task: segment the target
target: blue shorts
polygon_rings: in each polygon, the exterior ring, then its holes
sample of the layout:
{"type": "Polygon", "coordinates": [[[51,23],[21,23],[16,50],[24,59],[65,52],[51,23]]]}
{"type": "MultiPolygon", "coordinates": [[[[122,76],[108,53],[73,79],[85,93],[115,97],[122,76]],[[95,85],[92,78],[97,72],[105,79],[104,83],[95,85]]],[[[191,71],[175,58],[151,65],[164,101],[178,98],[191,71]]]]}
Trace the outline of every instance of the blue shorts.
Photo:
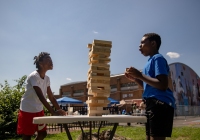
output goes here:
{"type": "Polygon", "coordinates": [[[146,130],[146,134],[147,136],[158,137],[171,137],[173,125],[174,109],[174,108],[165,103],[154,98],[150,98],[145,101],[146,103],[146,113],[147,117],[146,130]]]}

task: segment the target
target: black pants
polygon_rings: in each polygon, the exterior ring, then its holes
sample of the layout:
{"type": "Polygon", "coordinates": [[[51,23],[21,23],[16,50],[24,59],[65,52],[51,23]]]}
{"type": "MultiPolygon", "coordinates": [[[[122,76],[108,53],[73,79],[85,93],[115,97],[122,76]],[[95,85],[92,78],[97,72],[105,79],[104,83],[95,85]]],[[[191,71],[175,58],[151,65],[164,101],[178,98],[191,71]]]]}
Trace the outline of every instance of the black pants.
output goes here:
{"type": "Polygon", "coordinates": [[[150,98],[146,100],[145,99],[146,105],[146,113],[147,117],[146,130],[146,134],[147,136],[158,137],[171,137],[172,130],[173,126],[174,108],[167,104],[154,98],[150,98]]]}

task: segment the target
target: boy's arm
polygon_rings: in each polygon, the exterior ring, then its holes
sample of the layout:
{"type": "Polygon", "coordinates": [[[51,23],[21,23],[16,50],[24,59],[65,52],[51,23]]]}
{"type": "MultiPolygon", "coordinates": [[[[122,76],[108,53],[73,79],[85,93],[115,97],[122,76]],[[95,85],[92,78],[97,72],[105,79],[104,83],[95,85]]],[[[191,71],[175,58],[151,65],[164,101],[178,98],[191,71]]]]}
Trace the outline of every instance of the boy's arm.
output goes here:
{"type": "Polygon", "coordinates": [[[43,95],[42,91],[41,90],[38,86],[33,86],[34,89],[39,99],[42,103],[52,115],[56,115],[56,113],[46,100],[44,96],[43,95]]]}
{"type": "Polygon", "coordinates": [[[162,90],[167,90],[168,86],[168,76],[163,74],[155,76],[157,77],[155,78],[153,78],[143,74],[138,70],[132,67],[131,66],[129,73],[128,71],[128,75],[129,75],[146,83],[149,85],[150,85],[155,88],[162,90]]]}
{"type": "Polygon", "coordinates": [[[135,79],[135,82],[140,86],[138,87],[143,88],[143,81],[139,80],[140,79],[135,79]]]}
{"type": "Polygon", "coordinates": [[[142,73],[140,77],[137,78],[139,79],[150,85],[155,88],[162,90],[167,90],[168,86],[168,76],[166,75],[159,75],[155,77],[157,78],[152,78],[147,76],[143,74],[142,73]]]}

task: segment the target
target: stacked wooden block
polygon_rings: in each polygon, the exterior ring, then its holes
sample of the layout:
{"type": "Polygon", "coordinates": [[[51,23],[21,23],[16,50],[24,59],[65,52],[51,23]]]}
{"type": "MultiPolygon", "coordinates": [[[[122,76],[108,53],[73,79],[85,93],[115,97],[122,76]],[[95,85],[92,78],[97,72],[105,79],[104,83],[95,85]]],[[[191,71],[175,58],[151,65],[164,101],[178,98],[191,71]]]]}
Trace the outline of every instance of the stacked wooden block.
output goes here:
{"type": "Polygon", "coordinates": [[[94,40],[92,44],[88,44],[89,52],[89,63],[90,67],[88,71],[87,87],[88,89],[88,99],[86,102],[88,106],[88,115],[91,116],[100,116],[106,114],[110,113],[109,112],[108,110],[103,110],[103,107],[107,107],[107,106],[109,103],[108,97],[110,96],[110,66],[108,63],[111,61],[109,57],[111,52],[112,42],[110,41],[98,40],[94,40]]]}

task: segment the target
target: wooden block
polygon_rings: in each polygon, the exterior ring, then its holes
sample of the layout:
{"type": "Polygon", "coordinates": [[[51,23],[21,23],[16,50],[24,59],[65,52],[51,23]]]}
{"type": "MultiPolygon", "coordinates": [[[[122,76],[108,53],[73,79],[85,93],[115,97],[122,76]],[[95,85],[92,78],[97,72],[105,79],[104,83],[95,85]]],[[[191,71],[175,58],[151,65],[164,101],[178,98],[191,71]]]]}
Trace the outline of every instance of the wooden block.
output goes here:
{"type": "Polygon", "coordinates": [[[94,46],[98,46],[110,48],[112,47],[112,44],[104,44],[96,43],[91,44],[94,46]]]}
{"type": "Polygon", "coordinates": [[[104,110],[97,112],[99,111],[95,111],[91,110],[92,111],[88,111],[88,116],[100,116],[110,114],[109,110],[104,110]]]}
{"type": "Polygon", "coordinates": [[[92,90],[110,90],[110,86],[106,85],[100,85],[94,86],[89,84],[88,83],[87,88],[90,88],[92,90]]]}
{"type": "Polygon", "coordinates": [[[92,64],[91,63],[90,68],[93,70],[97,69],[95,70],[100,70],[109,69],[110,67],[110,65],[108,64],[92,64]],[[104,68],[105,69],[103,69],[103,68],[104,68]]]}
{"type": "Polygon", "coordinates": [[[93,103],[98,103],[98,100],[88,100],[87,99],[86,104],[93,103]]]}
{"type": "Polygon", "coordinates": [[[112,42],[112,41],[103,40],[99,40],[95,39],[94,38],[93,43],[104,44],[110,44],[111,46],[112,42]]]}
{"type": "Polygon", "coordinates": [[[103,115],[109,113],[109,110],[105,110],[101,109],[103,110],[88,110],[89,115],[91,113],[95,113],[96,115],[96,113],[100,114],[101,113],[103,115]]]}
{"type": "MultiPolygon", "coordinates": [[[[110,79],[107,75],[107,78],[106,75],[102,76],[97,75],[99,76],[95,76],[95,75],[93,72],[94,75],[90,76],[88,76],[87,82],[88,84],[93,83],[99,83],[106,84],[110,85],[110,79]],[[98,78],[100,77],[105,77],[103,78],[98,78]],[[94,78],[95,77],[97,78],[94,78]]],[[[90,73],[90,75],[91,75],[91,74],[90,73]]]]}
{"type": "Polygon", "coordinates": [[[100,116],[110,114],[109,110],[103,110],[103,112],[100,112],[92,113],[92,111],[88,111],[88,114],[86,115],[91,116],[100,116]]]}
{"type": "Polygon", "coordinates": [[[108,55],[110,56],[111,50],[110,48],[106,48],[98,46],[94,46],[96,47],[92,47],[89,51],[89,56],[93,54],[98,54],[99,55],[103,54],[108,55]]]}
{"type": "Polygon", "coordinates": [[[110,97],[110,93],[88,93],[89,96],[98,97],[106,97],[106,98],[110,97]]]}
{"type": "Polygon", "coordinates": [[[92,44],[88,44],[87,46],[88,48],[92,48],[92,44]]]}
{"type": "Polygon", "coordinates": [[[87,103],[88,105],[88,107],[107,107],[108,104],[106,103],[87,103]]]}
{"type": "Polygon", "coordinates": [[[89,53],[89,58],[94,57],[105,58],[109,58],[110,57],[110,53],[103,53],[97,54],[89,53]]]}
{"type": "Polygon", "coordinates": [[[98,93],[93,93],[91,94],[95,97],[110,97],[110,92],[109,94],[107,93],[100,93],[102,94],[98,93]]]}
{"type": "Polygon", "coordinates": [[[110,95],[110,90],[91,90],[90,87],[88,90],[88,94],[93,94],[91,95],[95,94],[99,94],[102,95],[100,94],[104,95],[102,94],[109,95],[110,95]]]}
{"type": "Polygon", "coordinates": [[[100,90],[109,89],[110,89],[110,84],[98,83],[88,83],[87,86],[87,88],[91,87],[95,87],[100,90]]]}
{"type": "Polygon", "coordinates": [[[95,100],[97,103],[101,100],[105,101],[107,104],[107,101],[109,101],[107,97],[96,97],[90,96],[89,95],[88,100],[95,100]]]}
{"type": "Polygon", "coordinates": [[[108,100],[108,98],[106,97],[97,97],[91,96],[87,98],[90,100],[108,100]]]}
{"type": "Polygon", "coordinates": [[[91,109],[95,107],[88,107],[88,111],[96,111],[94,110],[99,111],[99,113],[103,111],[104,111],[104,107],[96,107],[96,109],[91,109]]]}
{"type": "Polygon", "coordinates": [[[102,58],[96,57],[92,57],[91,56],[90,61],[98,61],[96,62],[101,61],[105,61],[110,62],[112,60],[109,58],[102,58]]]}
{"type": "Polygon", "coordinates": [[[90,51],[88,56],[89,58],[97,56],[100,56],[100,54],[102,59],[104,55],[105,58],[106,57],[110,57],[111,55],[109,51],[108,53],[102,52],[96,52],[90,51]]]}
{"type": "Polygon", "coordinates": [[[90,79],[88,82],[87,80],[87,84],[94,83],[106,84],[110,85],[110,80],[104,80],[94,79],[90,79]]]}
{"type": "Polygon", "coordinates": [[[110,76],[94,76],[90,74],[88,77],[87,81],[90,81],[92,79],[105,80],[110,80],[110,76]]]}
{"type": "Polygon", "coordinates": [[[92,73],[88,74],[88,78],[93,79],[91,78],[96,79],[106,79],[104,80],[109,79],[110,79],[110,75],[108,71],[107,75],[100,75],[102,74],[97,75],[97,73],[95,76],[95,73],[92,73]]]}
{"type": "Polygon", "coordinates": [[[101,59],[100,57],[100,59],[92,57],[92,58],[89,59],[89,64],[95,63],[93,64],[98,63],[103,63],[104,64],[105,63],[106,64],[110,62],[112,60],[109,58],[103,58],[101,59]]]}
{"type": "Polygon", "coordinates": [[[94,44],[89,52],[96,52],[94,53],[99,52],[100,52],[103,53],[101,52],[106,53],[111,53],[111,48],[107,47],[104,47],[95,45],[94,47],[94,44]]]}
{"type": "Polygon", "coordinates": [[[109,71],[110,67],[111,66],[107,64],[104,66],[102,66],[90,65],[90,67],[88,71],[88,72],[93,71],[98,71],[96,72],[100,71],[98,72],[105,71],[109,71]]]}
{"type": "Polygon", "coordinates": [[[112,42],[111,44],[102,42],[93,42],[92,44],[93,48],[95,46],[100,46],[106,48],[111,48],[112,46],[112,42]]]}
{"type": "Polygon", "coordinates": [[[107,70],[101,70],[91,69],[91,67],[88,71],[88,74],[92,73],[96,73],[97,77],[98,76],[109,75],[110,77],[110,70],[105,69],[107,70]],[[98,75],[98,74],[99,74],[100,75],[98,75]]]}
{"type": "Polygon", "coordinates": [[[95,76],[101,76],[110,77],[110,72],[106,70],[107,71],[102,71],[97,73],[95,72],[90,72],[89,75],[90,77],[90,75],[95,76]]]}
{"type": "Polygon", "coordinates": [[[110,62],[110,61],[99,60],[93,61],[89,60],[88,64],[90,65],[93,64],[106,64],[110,62]]]}
{"type": "Polygon", "coordinates": [[[98,103],[105,103],[104,100],[97,100],[98,103]]]}
{"type": "Polygon", "coordinates": [[[108,98],[106,97],[88,97],[89,100],[108,100],[108,98]]]}
{"type": "MultiPolygon", "coordinates": [[[[96,107],[96,110],[103,110],[103,107],[96,107]]],[[[93,110],[92,108],[91,110],[93,110]]]]}
{"type": "Polygon", "coordinates": [[[102,97],[96,97],[92,98],[89,99],[89,97],[87,101],[86,102],[87,104],[92,103],[99,103],[106,104],[104,103],[108,104],[110,103],[110,102],[107,97],[104,97],[102,100],[102,97]]]}
{"type": "Polygon", "coordinates": [[[97,110],[98,107],[88,107],[88,110],[97,110]]]}

